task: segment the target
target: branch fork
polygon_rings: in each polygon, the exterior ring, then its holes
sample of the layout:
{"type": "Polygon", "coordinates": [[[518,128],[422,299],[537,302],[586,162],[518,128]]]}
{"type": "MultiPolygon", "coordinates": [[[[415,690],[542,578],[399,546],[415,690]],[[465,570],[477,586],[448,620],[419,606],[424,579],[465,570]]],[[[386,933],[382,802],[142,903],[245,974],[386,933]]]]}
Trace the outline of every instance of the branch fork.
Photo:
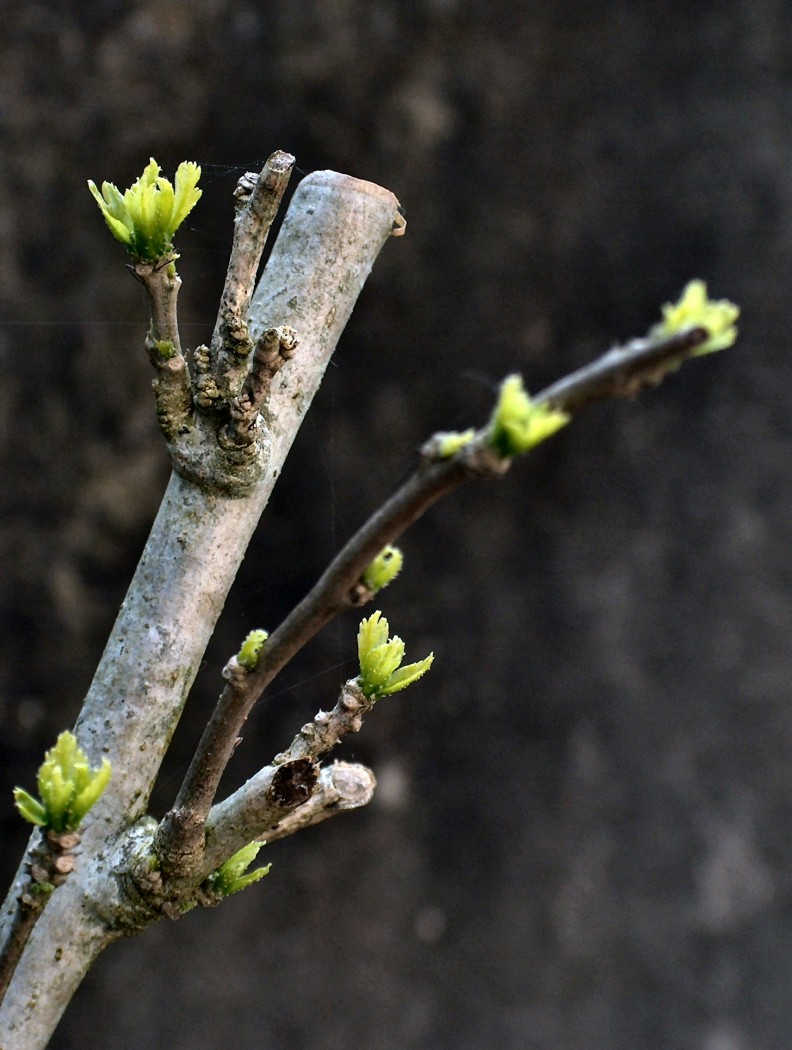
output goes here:
{"type": "Polygon", "coordinates": [[[147,291],[152,322],[145,346],[157,376],[153,382],[158,418],[175,470],[209,490],[242,497],[260,480],[268,461],[267,441],[257,423],[266,403],[274,376],[293,355],[298,342],[296,332],[287,326],[269,327],[256,341],[250,336],[248,315],[263,250],[294,165],[294,157],[279,150],[270,157],[259,175],[246,172],[237,185],[233,244],[224,288],[210,347],[199,346],[193,354],[192,370],[181,348],[177,316],[177,299],[181,281],[175,269],[175,253],[154,263],[139,261],[130,269],[147,291]]]}
{"type": "MultiPolygon", "coordinates": [[[[197,901],[204,871],[197,871],[183,898],[169,895],[176,887],[161,870],[162,891],[156,889],[155,821],[146,815],[151,789],[230,587],[294,439],[374,261],[388,238],[404,228],[395,196],[384,188],[327,170],[306,177],[296,191],[255,295],[247,302],[259,261],[254,252],[235,272],[242,274],[239,296],[223,301],[242,304],[253,346],[266,329],[293,329],[301,338],[288,361],[289,340],[277,339],[283,364],[276,376],[265,353],[260,374],[239,404],[242,419],[256,402],[267,424],[257,426],[252,455],[241,469],[218,444],[217,435],[231,419],[230,402],[244,393],[248,358],[233,378],[237,355],[221,340],[192,354],[182,350],[174,321],[178,279],[169,264],[146,273],[154,302],[147,347],[161,385],[190,391],[161,412],[175,466],[156,521],[90,687],[75,729],[92,763],[108,757],[114,776],[83,832],[81,862],[49,899],[17,963],[0,1011],[0,1031],[16,1033],[9,1046],[44,1047],[61,1013],[95,959],[117,937],[139,932],[166,912],[156,904],[166,899],[174,916],[197,901]],[[265,394],[265,372],[275,376],[265,394]]],[[[268,821],[256,826],[276,837],[367,802],[374,779],[362,766],[336,767],[321,771],[309,758],[270,768],[263,794],[273,802],[268,821]]],[[[28,852],[0,913],[0,962],[23,914],[20,899],[31,857],[28,852]]],[[[235,237],[235,245],[245,247],[244,230],[235,237]]],[[[246,189],[238,218],[251,199],[246,189]]],[[[240,330],[228,322],[228,337],[240,330]]],[[[232,728],[231,749],[238,735],[232,728]]]]}
{"type": "MultiPolygon", "coordinates": [[[[160,827],[155,847],[166,868],[177,874],[198,865],[204,845],[204,831],[223,809],[211,808],[220,779],[237,744],[242,727],[258,698],[280,671],[317,632],[339,613],[359,606],[373,595],[361,581],[366,568],[386,545],[394,543],[403,532],[441,498],[469,480],[501,477],[510,467],[513,459],[500,457],[489,443],[488,428],[483,428],[452,456],[442,457],[443,435],[437,435],[425,444],[415,472],[351,538],[312,589],[267,640],[255,669],[242,669],[230,662],[225,672],[227,683],[199,744],[174,805],[160,827]]],[[[593,401],[616,396],[629,396],[679,365],[709,338],[705,328],[692,328],[661,340],[636,340],[622,348],[612,349],[599,359],[542,391],[534,400],[571,413],[593,401]]],[[[302,732],[318,741],[337,728],[339,714],[336,708],[327,729],[320,716],[302,732]]],[[[311,746],[293,744],[283,761],[305,753],[315,754],[311,746]]],[[[348,683],[342,698],[347,704],[355,695],[348,683]]]]}
{"type": "MultiPolygon", "coordinates": [[[[0,942],[33,936],[28,950],[21,953],[0,1014],[0,1027],[20,1033],[25,1045],[43,1047],[84,973],[107,944],[123,934],[138,932],[161,916],[177,917],[197,904],[217,903],[205,880],[256,839],[275,840],[370,800],[374,775],[362,766],[338,762],[322,769],[319,759],[360,726],[371,705],[357,681],[347,682],[335,707],[302,726],[289,747],[229,797],[213,806],[218,785],[252,706],[285,664],[334,616],[372,597],[363,575],[378,554],[440,498],[474,477],[499,477],[509,468],[512,454],[494,452],[486,430],[434,437],[427,445],[414,472],[353,536],[305,598],[270,636],[251,667],[229,660],[225,687],[172,809],[159,825],[145,814],[152,785],[239,563],[364,280],[386,238],[403,232],[404,222],[392,193],[329,171],[308,176],[297,192],[259,288],[252,293],[263,244],[294,162],[288,154],[273,154],[261,174],[240,180],[232,258],[212,343],[193,352],[191,369],[180,345],[175,313],[179,284],[171,256],[159,265],[139,264],[135,271],[150,293],[152,324],[146,346],[155,369],[158,412],[176,470],[76,726],[93,758],[107,757],[118,771],[83,834],[84,861],[72,873],[71,845],[63,840],[29,852],[0,916],[0,942]],[[34,910],[42,874],[57,888],[33,929],[24,923],[34,910]]],[[[633,394],[703,348],[712,333],[693,326],[674,335],[636,340],[544,390],[535,400],[569,414],[593,400],[633,394]]]]}
{"type": "MultiPolygon", "coordinates": [[[[139,889],[156,897],[184,900],[229,857],[254,840],[280,838],[328,818],[336,812],[367,804],[376,785],[371,772],[354,764],[334,765],[330,774],[320,769],[319,759],[332,750],[347,734],[360,732],[365,715],[373,709],[376,700],[366,697],[356,679],[346,682],[332,711],[320,710],[312,721],[302,726],[287,750],[279,754],[235,793],[211,809],[204,821],[200,811],[187,805],[173,808],[160,825],[151,846],[157,859],[156,881],[138,882],[139,889]]],[[[233,658],[225,672],[231,690],[240,691],[245,671],[233,658]]]]}
{"type": "Polygon", "coordinates": [[[347,734],[360,732],[365,715],[374,707],[374,701],[366,698],[355,679],[343,685],[338,701],[331,711],[320,710],[312,721],[302,726],[287,750],[275,756],[271,763],[225,800],[212,808],[206,821],[203,853],[197,868],[198,874],[205,877],[236,851],[256,839],[270,841],[325,819],[340,809],[355,808],[370,801],[375,785],[373,775],[364,767],[346,764],[329,767],[334,772],[320,771],[319,759],[333,749],[347,734]]]}

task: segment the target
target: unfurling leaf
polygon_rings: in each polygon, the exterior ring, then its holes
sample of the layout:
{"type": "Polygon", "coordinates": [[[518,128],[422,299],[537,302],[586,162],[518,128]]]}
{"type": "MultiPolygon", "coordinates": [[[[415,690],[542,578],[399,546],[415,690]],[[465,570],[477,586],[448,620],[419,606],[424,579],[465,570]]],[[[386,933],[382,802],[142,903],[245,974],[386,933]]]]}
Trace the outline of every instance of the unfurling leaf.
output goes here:
{"type": "Polygon", "coordinates": [[[26,821],[39,826],[45,826],[47,822],[47,818],[46,811],[39,801],[23,789],[16,787],[13,792],[15,804],[20,814],[26,821]]]}
{"type": "Polygon", "coordinates": [[[37,775],[38,799],[19,787],[14,790],[15,804],[21,816],[29,822],[60,832],[76,830],[86,815],[103,793],[111,777],[111,764],[104,758],[99,768],[91,769],[86,756],[79,747],[73,733],[62,732],[55,745],[48,751],[37,775]]]}
{"type": "Polygon", "coordinates": [[[193,162],[182,162],[176,172],[174,188],[170,181],[160,175],[160,167],[152,157],[144,172],[123,195],[113,183],[102,182],[101,193],[93,181],[88,181],[89,190],[96,200],[113,236],[124,244],[131,255],[140,261],[153,262],[173,255],[172,237],[203,193],[196,187],[202,170],[193,162]]]}
{"type": "Polygon", "coordinates": [[[665,339],[683,330],[695,327],[706,328],[711,337],[694,351],[694,357],[730,347],[737,338],[735,323],[740,313],[739,307],[728,300],[710,300],[707,295],[707,285],[701,280],[693,280],[688,283],[677,303],[667,303],[662,307],[663,320],[650,330],[649,337],[660,340],[665,339]]]}
{"type": "Polygon", "coordinates": [[[360,622],[358,635],[358,652],[360,668],[359,684],[366,697],[373,698],[389,695],[407,687],[423,675],[433,662],[433,653],[418,663],[401,666],[405,653],[404,642],[397,636],[388,639],[389,625],[379,610],[360,622]]]}
{"type": "Polygon", "coordinates": [[[258,868],[251,872],[244,874],[263,846],[264,842],[252,842],[240,850],[230,858],[210,876],[208,881],[217,894],[224,897],[237,892],[258,881],[267,875],[271,868],[271,864],[258,868]]]}
{"type": "Polygon", "coordinates": [[[521,377],[516,374],[507,377],[501,385],[499,399],[489,425],[488,436],[489,443],[502,458],[508,459],[527,451],[543,441],[569,422],[570,415],[541,403],[534,403],[524,388],[521,377]]]}

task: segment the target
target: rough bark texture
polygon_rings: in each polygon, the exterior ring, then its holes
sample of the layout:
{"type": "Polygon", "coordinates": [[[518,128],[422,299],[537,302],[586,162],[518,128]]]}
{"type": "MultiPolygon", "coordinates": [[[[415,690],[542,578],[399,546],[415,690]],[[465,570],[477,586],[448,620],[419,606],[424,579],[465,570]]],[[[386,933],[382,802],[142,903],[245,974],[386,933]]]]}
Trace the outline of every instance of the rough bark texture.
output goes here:
{"type": "MultiPolygon", "coordinates": [[[[4,105],[0,184],[0,317],[0,336],[3,499],[0,772],[7,785],[31,784],[41,753],[77,715],[168,475],[149,392],[145,306],[83,185],[87,178],[127,181],[153,155],[170,171],[185,157],[205,163],[205,197],[178,238],[185,345],[209,341],[229,247],[233,183],[277,147],[295,154],[301,170],[332,168],[390,186],[408,210],[409,232],[376,269],[276,492],[200,678],[154,802],[160,815],[170,802],[218,687],[220,669],[248,628],[277,624],[339,545],[412,462],[410,452],[434,430],[481,424],[496,380],[518,367],[532,391],[655,321],[657,307],[696,274],[745,307],[740,345],[630,405],[595,408],[500,484],[463,492],[422,522],[405,544],[408,566],[381,604],[412,652],[436,651],[432,680],[380,705],[351,750],[374,769],[380,786],[369,810],[264,849],[274,869],[266,881],[220,907],[112,946],[89,977],[51,1044],[58,1050],[85,1049],[87,1035],[112,1025],[115,1050],[370,1046],[385,1050],[694,1048],[698,1050],[786,1050],[792,1025],[788,886],[792,860],[792,648],[792,430],[787,394],[792,230],[789,9],[775,0],[690,3],[388,0],[256,4],[237,0],[54,4],[9,0],[0,47],[4,105]]],[[[250,721],[227,782],[230,791],[281,749],[353,671],[355,617],[320,637],[250,721]]],[[[9,879],[24,841],[6,791],[3,828],[9,879]]]]}
{"type": "MultiPolygon", "coordinates": [[[[145,549],[80,712],[75,734],[93,765],[108,757],[115,771],[82,836],[81,864],[39,919],[0,1008],[3,1050],[36,1050],[43,1045],[84,974],[104,947],[119,935],[114,870],[124,871],[111,861],[119,836],[146,812],[151,789],[211,635],[251,537],[361,289],[383,244],[402,221],[395,196],[381,187],[330,171],[306,178],[293,199],[256,294],[256,309],[249,322],[254,340],[271,319],[298,327],[302,334],[301,344],[268,392],[266,438],[261,447],[263,471],[256,486],[240,499],[206,492],[174,473],[145,549]]],[[[0,916],[5,927],[16,914],[18,892],[15,885],[0,916]]],[[[278,797],[284,811],[300,803],[278,797]]],[[[205,872],[210,874],[233,850],[205,872]]]]}

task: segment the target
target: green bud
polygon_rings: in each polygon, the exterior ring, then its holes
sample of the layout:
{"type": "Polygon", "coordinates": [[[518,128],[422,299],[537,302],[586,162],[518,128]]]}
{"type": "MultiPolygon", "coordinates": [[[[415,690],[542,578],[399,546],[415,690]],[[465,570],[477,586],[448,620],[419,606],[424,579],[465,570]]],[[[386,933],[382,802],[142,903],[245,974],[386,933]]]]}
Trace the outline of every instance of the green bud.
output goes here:
{"type": "Polygon", "coordinates": [[[73,733],[63,732],[59,736],[55,746],[47,752],[37,775],[39,795],[38,800],[20,787],[14,790],[15,804],[21,816],[27,821],[59,832],[76,830],[88,812],[102,795],[110,779],[112,765],[104,758],[99,769],[91,769],[85,754],[78,746],[73,733]]]}
{"type": "Polygon", "coordinates": [[[176,355],[176,349],[174,343],[170,340],[156,340],[156,349],[159,356],[162,361],[170,360],[172,358],[176,355]]]}
{"type": "Polygon", "coordinates": [[[258,629],[250,632],[247,636],[237,656],[237,660],[240,665],[248,670],[253,670],[257,665],[263,648],[268,636],[268,632],[258,629]]]}
{"type": "Polygon", "coordinates": [[[432,653],[422,661],[401,667],[405,652],[404,642],[397,636],[388,639],[389,625],[379,610],[360,622],[358,635],[358,652],[360,668],[359,684],[366,698],[378,698],[402,690],[422,676],[430,667],[434,658],[432,653]]]}
{"type": "Polygon", "coordinates": [[[383,588],[393,581],[400,571],[403,564],[403,555],[400,549],[388,544],[371,563],[364,572],[360,579],[367,589],[375,593],[383,588]]]}
{"type": "Polygon", "coordinates": [[[92,180],[87,181],[90,191],[96,200],[111,232],[138,261],[151,262],[170,256],[173,252],[173,235],[200,198],[202,191],[196,188],[201,172],[200,167],[192,162],[182,162],[176,172],[175,185],[159,175],[160,167],[152,157],[143,173],[133,185],[122,194],[114,184],[103,181],[101,194],[92,180]]]}
{"type": "Polygon", "coordinates": [[[224,897],[237,892],[260,880],[268,874],[271,868],[271,864],[259,868],[244,875],[246,870],[258,854],[264,843],[260,842],[253,842],[241,849],[228,860],[209,877],[209,881],[214,891],[219,895],[224,897]]]}
{"type": "Polygon", "coordinates": [[[543,403],[535,404],[525,390],[521,376],[515,374],[507,377],[501,384],[499,399],[489,426],[488,436],[490,444],[502,458],[510,458],[527,451],[543,441],[569,422],[570,416],[543,403]]]}
{"type": "Polygon", "coordinates": [[[450,458],[471,442],[476,437],[476,431],[473,429],[469,429],[463,432],[441,432],[436,435],[437,443],[435,454],[440,458],[450,458]]]}
{"type": "Polygon", "coordinates": [[[662,308],[663,320],[649,331],[649,338],[660,340],[665,339],[683,330],[701,326],[709,331],[710,339],[695,350],[695,357],[727,348],[733,344],[737,336],[735,324],[740,312],[739,307],[727,300],[708,300],[706,283],[701,280],[692,280],[685,288],[677,303],[666,303],[662,308]]]}

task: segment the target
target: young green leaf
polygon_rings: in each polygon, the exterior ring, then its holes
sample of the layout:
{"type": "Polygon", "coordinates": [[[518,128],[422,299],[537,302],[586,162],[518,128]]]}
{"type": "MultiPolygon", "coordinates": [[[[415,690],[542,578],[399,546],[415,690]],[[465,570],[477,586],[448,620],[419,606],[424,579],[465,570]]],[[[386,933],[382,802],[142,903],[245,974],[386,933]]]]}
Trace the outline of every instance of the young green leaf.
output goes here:
{"type": "Polygon", "coordinates": [[[103,759],[100,767],[92,770],[84,753],[78,746],[75,736],[69,732],[62,732],[55,745],[46,754],[37,774],[38,800],[23,789],[17,787],[14,792],[15,803],[20,814],[27,821],[59,832],[76,830],[85,816],[105,790],[111,775],[111,765],[107,759],[103,759]]]}
{"type": "Polygon", "coordinates": [[[251,872],[244,874],[248,867],[256,857],[264,843],[260,842],[253,842],[241,849],[209,876],[209,882],[216,893],[224,897],[237,892],[258,881],[267,875],[271,868],[271,864],[258,868],[251,872]]]}
{"type": "Polygon", "coordinates": [[[379,691],[379,696],[386,696],[405,689],[423,676],[433,663],[434,656],[432,652],[422,660],[398,668],[388,679],[386,684],[379,691]]]}
{"type": "Polygon", "coordinates": [[[401,667],[405,652],[404,642],[397,636],[388,639],[389,624],[378,609],[369,617],[361,621],[358,634],[358,650],[360,669],[359,684],[366,697],[375,698],[391,694],[405,688],[424,674],[433,661],[433,653],[420,662],[401,667]]]}
{"type": "Polygon", "coordinates": [[[543,403],[535,404],[525,390],[521,376],[515,374],[507,377],[501,385],[499,399],[490,422],[488,433],[489,443],[501,457],[508,459],[527,451],[543,441],[569,422],[570,416],[543,403]]]}
{"type": "Polygon", "coordinates": [[[364,619],[360,622],[358,634],[358,654],[361,665],[368,655],[377,647],[387,643],[389,626],[387,620],[383,618],[381,613],[378,609],[369,617],[364,619]]]}
{"type": "Polygon", "coordinates": [[[695,357],[727,348],[733,344],[737,336],[736,321],[740,312],[739,307],[728,300],[709,300],[707,293],[707,285],[701,280],[693,280],[688,283],[677,303],[666,303],[662,308],[663,320],[650,330],[650,338],[662,340],[688,328],[699,327],[706,328],[711,337],[695,350],[695,357]]]}
{"type": "Polygon", "coordinates": [[[70,806],[69,819],[75,826],[79,825],[104,792],[111,778],[111,763],[105,759],[99,769],[90,775],[84,787],[75,794],[70,806]]]}
{"type": "Polygon", "coordinates": [[[40,802],[22,788],[16,787],[13,792],[16,807],[21,816],[27,821],[38,826],[45,826],[47,822],[47,816],[46,811],[40,802]]]}
{"type": "Polygon", "coordinates": [[[196,187],[201,173],[200,167],[192,162],[182,162],[176,172],[175,185],[160,175],[160,167],[152,157],[141,175],[123,195],[113,183],[103,182],[100,193],[93,181],[88,182],[89,189],[96,200],[113,236],[127,247],[128,251],[139,261],[153,262],[173,255],[172,237],[203,193],[196,187]]]}

